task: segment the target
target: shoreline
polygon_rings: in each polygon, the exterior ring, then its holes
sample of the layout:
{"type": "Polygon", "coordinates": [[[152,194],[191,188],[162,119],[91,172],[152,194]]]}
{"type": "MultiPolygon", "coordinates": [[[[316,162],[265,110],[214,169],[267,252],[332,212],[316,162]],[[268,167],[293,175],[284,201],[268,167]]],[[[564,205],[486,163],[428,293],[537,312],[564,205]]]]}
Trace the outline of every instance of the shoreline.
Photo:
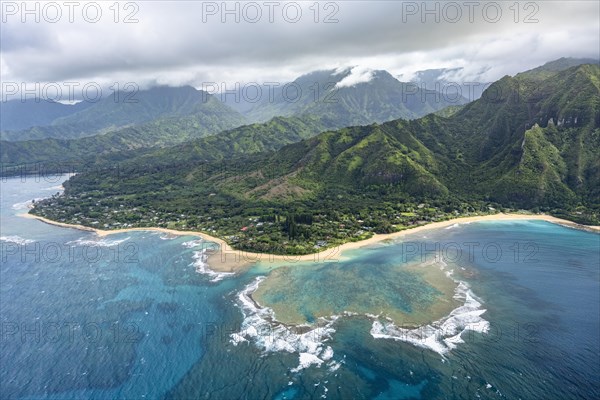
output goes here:
{"type": "Polygon", "coordinates": [[[141,227],[106,230],[79,225],[63,223],[32,214],[17,214],[25,218],[35,219],[51,225],[91,232],[101,237],[121,233],[136,231],[153,231],[165,233],[177,236],[196,236],[219,245],[219,251],[207,251],[209,268],[216,272],[238,272],[258,262],[275,262],[280,261],[292,263],[306,261],[320,262],[330,260],[339,260],[341,252],[360,248],[387,240],[395,239],[424,231],[448,227],[455,224],[485,221],[534,220],[540,220],[568,227],[591,232],[600,233],[600,226],[594,226],[582,225],[574,222],[543,214],[505,214],[501,213],[489,215],[461,217],[421,225],[388,234],[375,234],[370,238],[355,242],[349,242],[332,248],[328,248],[318,252],[305,255],[278,255],[267,253],[254,253],[242,250],[232,249],[225,240],[197,231],[182,231],[165,228],[153,227],[141,227]]]}

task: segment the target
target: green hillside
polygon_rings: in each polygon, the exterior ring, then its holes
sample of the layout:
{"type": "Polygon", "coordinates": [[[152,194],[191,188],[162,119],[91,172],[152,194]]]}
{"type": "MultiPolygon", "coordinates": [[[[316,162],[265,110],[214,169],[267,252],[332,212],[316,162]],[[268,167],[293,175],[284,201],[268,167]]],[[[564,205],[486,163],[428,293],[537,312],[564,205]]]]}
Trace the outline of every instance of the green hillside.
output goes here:
{"type": "Polygon", "coordinates": [[[265,121],[277,116],[303,116],[308,115],[319,118],[327,125],[334,128],[383,122],[400,118],[407,119],[417,118],[452,105],[464,104],[467,100],[461,97],[446,96],[432,90],[425,90],[414,84],[401,82],[384,70],[372,71],[369,81],[347,85],[342,84],[351,74],[351,69],[341,71],[327,70],[314,72],[301,76],[286,86],[272,88],[273,99],[268,96],[268,89],[263,89],[262,101],[243,112],[247,117],[255,121],[265,121]]]}
{"type": "MultiPolygon", "coordinates": [[[[48,138],[55,139],[74,139],[107,133],[126,127],[133,127],[157,121],[150,129],[160,128],[162,124],[167,125],[176,118],[190,118],[206,129],[225,129],[240,125],[246,121],[244,117],[205,92],[200,91],[188,86],[179,88],[165,87],[158,87],[134,93],[119,93],[105,97],[98,101],[84,108],[80,106],[80,111],[55,119],[48,125],[36,126],[22,131],[2,131],[0,136],[2,140],[13,141],[39,140],[48,138]]],[[[9,110],[18,113],[29,112],[21,107],[9,110]]],[[[19,117],[11,114],[11,118],[19,117]]]]}
{"type": "Polygon", "coordinates": [[[4,101],[0,101],[0,114],[2,117],[0,120],[0,132],[25,130],[35,126],[45,126],[60,118],[76,113],[92,105],[92,103],[85,102],[81,102],[74,104],[64,104],[56,102],[30,98],[28,99],[15,99],[4,101]]]}
{"type": "Polygon", "coordinates": [[[317,241],[333,244],[364,238],[375,232],[391,232],[421,222],[508,208],[541,210],[582,222],[598,223],[600,212],[598,199],[600,131],[599,88],[600,66],[582,65],[559,72],[544,80],[507,76],[492,85],[481,98],[447,118],[432,114],[413,121],[399,120],[326,132],[310,138],[316,128],[285,119],[273,120],[268,124],[250,125],[218,135],[154,152],[124,162],[119,169],[108,168],[78,175],[67,182],[65,196],[44,202],[34,209],[36,213],[63,221],[87,224],[97,223],[108,228],[127,226],[167,226],[172,228],[204,230],[228,239],[233,245],[244,249],[290,253],[310,253],[317,241]],[[304,140],[284,146],[285,141],[304,140]]]}
{"type": "Polygon", "coordinates": [[[70,140],[49,139],[20,142],[3,142],[0,151],[0,160],[4,165],[2,173],[6,175],[25,173],[30,169],[34,174],[38,169],[55,170],[62,168],[66,171],[82,171],[93,165],[97,168],[119,162],[125,167],[139,165],[140,163],[158,165],[167,164],[174,161],[181,162],[219,160],[230,157],[275,150],[287,144],[311,137],[328,129],[318,120],[308,116],[301,118],[275,118],[266,123],[246,125],[227,130],[240,121],[221,120],[221,114],[211,115],[206,114],[159,120],[137,127],[127,128],[102,135],[70,140]],[[169,147],[163,151],[156,148],[169,147]]]}
{"type": "MultiPolygon", "coordinates": [[[[188,88],[156,88],[139,94],[140,102],[134,105],[126,104],[119,105],[106,100],[86,110],[55,121],[52,126],[34,127],[25,132],[5,132],[3,138],[20,141],[3,143],[0,158],[2,163],[11,165],[68,162],[76,161],[84,166],[102,159],[109,162],[148,152],[150,147],[165,147],[200,138],[242,125],[245,118],[206,93],[188,88]],[[132,126],[119,129],[113,128],[123,124],[132,126]]],[[[228,154],[247,154],[276,149],[327,130],[351,126],[378,123],[399,118],[411,119],[443,108],[452,103],[435,91],[423,91],[414,85],[401,83],[384,71],[374,71],[371,81],[349,87],[335,88],[350,72],[319,71],[297,78],[287,96],[294,96],[293,89],[298,87],[302,95],[297,98],[284,98],[281,90],[274,90],[274,98],[258,104],[246,114],[255,120],[270,119],[263,125],[256,123],[222,136],[222,140],[210,139],[188,145],[198,149],[200,159],[218,159],[228,154]]],[[[175,158],[181,153],[176,150],[175,158]]],[[[73,164],[69,169],[78,168],[73,164]]]]}

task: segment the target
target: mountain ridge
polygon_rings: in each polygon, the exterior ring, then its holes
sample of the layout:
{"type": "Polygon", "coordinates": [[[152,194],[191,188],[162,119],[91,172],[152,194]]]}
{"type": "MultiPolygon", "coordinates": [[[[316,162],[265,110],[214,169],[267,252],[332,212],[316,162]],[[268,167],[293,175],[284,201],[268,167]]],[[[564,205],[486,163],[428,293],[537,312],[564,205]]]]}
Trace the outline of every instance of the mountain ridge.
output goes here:
{"type": "MultiPolygon", "coordinates": [[[[235,239],[232,244],[241,249],[296,254],[310,252],[313,240],[350,241],[347,227],[352,227],[353,237],[394,231],[423,220],[435,220],[477,212],[524,209],[542,211],[571,220],[596,224],[600,223],[600,203],[598,197],[600,165],[596,150],[600,148],[600,91],[595,83],[600,77],[600,66],[580,64],[545,79],[506,76],[490,86],[481,98],[447,118],[431,114],[416,120],[397,120],[329,131],[280,147],[277,151],[240,153],[244,158],[222,156],[207,160],[201,147],[165,149],[125,162],[132,167],[144,165],[143,169],[115,176],[110,168],[77,175],[66,183],[65,195],[40,204],[33,212],[65,223],[77,213],[76,220],[87,225],[98,218],[109,227],[133,223],[137,226],[149,226],[149,216],[156,215],[165,227],[204,230],[235,239]],[[125,201],[138,211],[128,210],[129,216],[99,217],[125,201]],[[264,222],[285,221],[240,234],[239,229],[250,219],[264,222]]],[[[235,139],[228,148],[235,153],[235,139]]]]}
{"type": "Polygon", "coordinates": [[[190,86],[174,87],[163,86],[135,92],[118,92],[103,98],[98,101],[80,108],[77,112],[52,120],[49,125],[37,126],[21,131],[1,131],[1,140],[12,141],[23,141],[49,138],[60,139],[75,139],[92,136],[130,127],[134,127],[163,119],[179,117],[184,117],[206,113],[213,115],[221,113],[224,120],[236,121],[240,124],[246,122],[243,116],[217,100],[211,95],[203,91],[199,91],[190,86]]]}

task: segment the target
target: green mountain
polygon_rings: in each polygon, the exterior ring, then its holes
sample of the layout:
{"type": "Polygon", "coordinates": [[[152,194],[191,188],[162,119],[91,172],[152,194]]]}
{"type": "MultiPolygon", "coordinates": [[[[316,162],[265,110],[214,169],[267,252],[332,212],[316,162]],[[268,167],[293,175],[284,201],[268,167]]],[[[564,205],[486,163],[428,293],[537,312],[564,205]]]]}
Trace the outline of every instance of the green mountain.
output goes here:
{"type": "Polygon", "coordinates": [[[564,57],[559,59],[548,62],[543,65],[517,75],[517,77],[526,77],[530,79],[546,79],[561,71],[580,65],[586,64],[599,65],[600,60],[588,58],[578,58],[564,57]]]}
{"type": "Polygon", "coordinates": [[[52,101],[29,99],[22,100],[10,100],[0,102],[0,114],[2,117],[0,120],[0,132],[7,131],[15,131],[28,129],[35,126],[42,126],[49,125],[54,121],[60,118],[79,112],[92,105],[92,103],[85,102],[81,102],[74,104],[64,104],[52,101]]]}
{"type": "Polygon", "coordinates": [[[178,117],[189,117],[198,123],[204,124],[203,118],[207,117],[206,125],[207,129],[217,120],[222,121],[229,127],[241,125],[246,120],[242,116],[206,93],[188,86],[179,88],[167,87],[158,87],[134,93],[120,93],[103,98],[97,102],[74,113],[53,120],[50,125],[33,127],[23,131],[2,131],[1,136],[2,140],[15,141],[37,140],[49,138],[58,139],[75,139],[110,132],[126,127],[136,126],[158,120],[167,121],[171,121],[178,117]]]}
{"type": "Polygon", "coordinates": [[[464,108],[464,105],[455,105],[453,106],[449,106],[440,110],[437,111],[433,114],[443,117],[449,117],[455,114],[463,108],[464,108]]]}
{"type": "MultiPolygon", "coordinates": [[[[2,141],[0,148],[0,161],[3,165],[3,174],[23,173],[27,168],[27,164],[39,169],[46,165],[51,165],[53,169],[58,168],[60,163],[65,164],[65,170],[81,170],[82,166],[88,165],[100,159],[112,161],[116,158],[121,159],[156,148],[171,146],[187,141],[211,135],[240,126],[245,122],[244,117],[227,107],[210,95],[199,92],[192,88],[186,88],[185,92],[193,93],[194,101],[185,102],[185,107],[178,112],[181,116],[165,116],[146,123],[116,130],[108,133],[74,139],[65,139],[47,138],[39,140],[17,141],[2,141]],[[15,170],[11,172],[11,167],[16,165],[15,170]],[[109,156],[119,152],[124,154],[109,156]]],[[[160,101],[167,103],[174,99],[168,97],[160,101]]],[[[177,107],[175,104],[168,107],[177,107]]]]}
{"type": "MultiPolygon", "coordinates": [[[[597,224],[600,220],[599,188],[600,180],[600,66],[582,65],[558,72],[543,80],[525,75],[502,78],[488,88],[481,97],[447,118],[432,114],[417,120],[399,120],[331,131],[282,147],[273,153],[257,152],[274,148],[267,143],[244,153],[239,146],[253,134],[263,138],[266,132],[255,132],[251,125],[222,141],[217,136],[147,154],[123,163],[131,169],[106,168],[75,176],[67,183],[65,196],[42,202],[34,212],[58,220],[86,224],[101,223],[107,227],[159,225],[182,229],[200,229],[226,237],[239,248],[290,253],[312,252],[315,239],[332,244],[363,238],[373,232],[390,232],[424,220],[436,220],[494,209],[538,209],[578,221],[597,224]]],[[[280,125],[281,132],[288,132],[290,126],[280,125]]],[[[301,138],[308,131],[299,131],[294,136],[301,138]]]]}
{"type": "MultiPolygon", "coordinates": [[[[226,154],[243,154],[277,149],[284,145],[312,136],[323,131],[348,126],[368,124],[399,118],[414,118],[450,105],[438,92],[420,90],[416,85],[403,84],[384,71],[374,71],[370,81],[349,87],[333,87],[351,75],[350,69],[337,74],[333,71],[319,71],[298,78],[288,92],[288,98],[284,98],[281,90],[273,90],[274,100],[259,105],[249,115],[269,116],[271,120],[262,125],[257,123],[217,138],[189,144],[199,149],[204,159],[220,159],[226,154]],[[293,88],[304,94],[295,100],[293,88]],[[288,116],[282,118],[273,115],[288,116]]],[[[112,161],[125,159],[124,154],[107,155],[125,151],[128,156],[149,152],[148,148],[170,146],[242,125],[243,117],[217,101],[215,97],[189,88],[159,88],[144,92],[144,100],[135,106],[142,107],[143,112],[134,112],[138,121],[163,113],[162,117],[144,124],[116,130],[104,134],[68,140],[63,138],[77,134],[71,128],[87,126],[88,132],[102,120],[119,121],[133,121],[127,106],[117,112],[113,109],[116,105],[109,102],[59,120],[53,126],[32,128],[23,136],[23,132],[8,132],[8,137],[22,141],[11,143],[4,143],[0,152],[0,161],[6,164],[77,161],[86,164],[102,159],[112,161]],[[49,138],[33,141],[22,140],[27,135],[49,138]],[[109,118],[106,114],[117,115],[109,118]]]]}
{"type": "Polygon", "coordinates": [[[287,118],[277,117],[266,123],[245,125],[232,129],[227,129],[239,124],[239,120],[222,120],[222,114],[218,113],[211,117],[206,113],[179,118],[163,119],[137,127],[127,128],[102,135],[69,140],[49,139],[18,142],[1,142],[0,151],[0,162],[5,165],[1,174],[8,175],[27,173],[36,173],[39,169],[46,170],[82,171],[93,165],[111,165],[117,161],[127,168],[132,165],[147,164],[167,164],[174,161],[194,161],[219,160],[242,155],[276,150],[287,144],[311,137],[328,129],[318,119],[308,116],[301,118],[291,117],[287,118]]]}
{"type": "MultiPolygon", "coordinates": [[[[597,202],[600,173],[598,151],[600,144],[600,67],[592,65],[581,65],[556,74],[536,86],[523,77],[505,77],[491,86],[481,99],[466,106],[462,110],[447,118],[431,115],[415,121],[402,120],[326,133],[305,141],[285,147],[266,161],[265,168],[272,170],[276,165],[280,172],[269,180],[259,181],[258,185],[271,188],[274,184],[297,188],[296,192],[318,196],[321,190],[344,189],[357,192],[376,190],[407,195],[412,198],[433,198],[453,194],[461,197],[486,199],[512,207],[552,207],[559,208],[578,203],[592,205],[597,202]]],[[[263,193],[247,186],[240,193],[263,193]]]]}
{"type": "Polygon", "coordinates": [[[402,83],[384,70],[366,71],[362,79],[354,78],[356,74],[351,68],[342,71],[330,70],[317,71],[302,76],[285,85],[269,88],[263,87],[259,101],[251,107],[244,103],[244,96],[238,94],[238,99],[230,95],[223,96],[223,100],[242,111],[249,119],[259,122],[268,120],[276,116],[303,116],[308,115],[319,118],[327,125],[333,128],[383,122],[400,118],[413,119],[452,105],[464,104],[467,100],[460,96],[446,96],[434,90],[425,90],[412,83],[402,83]]]}
{"type": "Polygon", "coordinates": [[[477,121],[477,115],[482,116],[459,149],[464,151],[466,161],[471,165],[477,165],[478,171],[472,177],[485,183],[477,185],[477,190],[501,202],[514,202],[526,207],[543,205],[558,206],[580,201],[593,204],[594,182],[598,182],[598,158],[600,118],[600,66],[588,64],[570,68],[540,81],[538,77],[529,78],[525,75],[518,75],[514,78],[505,77],[490,88],[488,99],[468,105],[455,116],[458,121],[477,121]],[[494,90],[499,95],[492,95],[494,90]]]}
{"type": "MultiPolygon", "coordinates": [[[[466,82],[461,77],[463,74],[463,67],[457,68],[442,68],[417,71],[411,81],[425,88],[432,90],[445,91],[450,91],[449,95],[460,88],[460,94],[470,101],[475,100],[480,98],[485,88],[494,82],[484,82],[481,77],[475,77],[466,82]]],[[[519,74],[516,76],[526,76],[533,80],[534,76],[538,79],[544,79],[549,77],[556,73],[578,65],[587,64],[598,64],[600,60],[588,58],[560,58],[528,71],[519,74]]]]}
{"type": "MultiPolygon", "coordinates": [[[[268,160],[266,166],[282,172],[274,178],[308,183],[306,189],[338,186],[357,190],[391,184],[395,191],[412,196],[433,197],[451,192],[470,196],[475,195],[514,206],[531,207],[535,205],[555,206],[579,199],[591,199],[598,176],[598,158],[593,151],[598,149],[599,107],[599,83],[598,66],[582,65],[558,73],[540,83],[521,76],[503,78],[489,87],[481,99],[467,105],[449,117],[443,118],[433,114],[414,121],[399,120],[324,133],[316,137],[283,147],[268,160]]],[[[269,123],[245,126],[226,133],[154,152],[129,162],[133,164],[167,164],[172,160],[179,162],[205,162],[278,149],[286,144],[310,137],[322,127],[318,119],[310,126],[297,119],[280,118],[269,123]]]]}

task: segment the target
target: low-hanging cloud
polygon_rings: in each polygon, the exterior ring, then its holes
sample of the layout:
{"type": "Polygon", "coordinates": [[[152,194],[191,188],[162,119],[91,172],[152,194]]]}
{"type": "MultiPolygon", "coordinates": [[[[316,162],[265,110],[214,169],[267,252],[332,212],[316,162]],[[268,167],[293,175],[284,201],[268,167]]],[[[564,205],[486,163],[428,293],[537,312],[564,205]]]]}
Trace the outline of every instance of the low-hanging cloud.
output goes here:
{"type": "MultiPolygon", "coordinates": [[[[112,82],[135,82],[141,87],[163,84],[201,86],[206,82],[285,82],[311,70],[357,66],[360,79],[367,79],[369,70],[385,69],[397,76],[423,69],[462,67],[461,73],[466,80],[491,80],[539,65],[549,60],[565,56],[598,58],[600,50],[599,2],[520,2],[517,14],[508,7],[514,3],[496,2],[501,8],[501,17],[497,19],[497,7],[483,1],[475,8],[466,7],[467,2],[454,2],[455,8],[447,6],[447,2],[393,2],[385,1],[281,2],[275,7],[264,2],[140,2],[119,3],[118,15],[111,8],[112,2],[102,3],[102,19],[92,24],[77,9],[70,23],[65,9],[59,22],[50,22],[42,14],[38,23],[32,17],[6,8],[6,3],[13,3],[20,7],[22,2],[3,2],[2,8],[0,77],[3,82],[34,82],[93,81],[108,85],[112,82]]],[[[40,15],[45,3],[40,3],[40,15]]]]}
{"type": "Polygon", "coordinates": [[[340,88],[345,87],[351,87],[361,83],[365,83],[370,81],[374,75],[374,69],[368,68],[358,66],[351,69],[349,74],[336,84],[336,87],[340,88]]]}

